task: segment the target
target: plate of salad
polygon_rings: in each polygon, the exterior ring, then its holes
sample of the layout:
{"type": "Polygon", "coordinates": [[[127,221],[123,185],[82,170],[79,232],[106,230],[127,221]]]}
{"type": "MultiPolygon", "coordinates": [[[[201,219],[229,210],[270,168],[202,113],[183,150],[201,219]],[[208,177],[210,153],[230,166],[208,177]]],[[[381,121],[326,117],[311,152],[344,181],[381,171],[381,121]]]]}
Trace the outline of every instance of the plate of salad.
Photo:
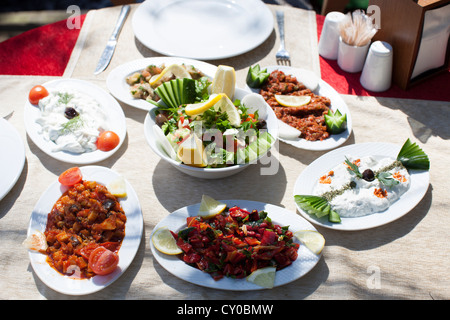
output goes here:
{"type": "Polygon", "coordinates": [[[202,202],[178,209],[167,216],[156,225],[150,237],[150,246],[153,254],[160,265],[174,275],[183,280],[202,286],[224,290],[250,291],[276,287],[295,281],[313,269],[321,257],[321,250],[317,251],[312,250],[297,239],[297,234],[306,232],[323,238],[311,224],[300,216],[281,207],[260,202],[243,200],[221,200],[217,201],[219,207],[224,206],[212,216],[205,216],[202,210],[203,198],[202,202]],[[271,285],[266,287],[250,279],[251,275],[273,267],[274,273],[271,285]],[[167,242],[161,246],[162,239],[170,239],[178,248],[168,249],[167,242]],[[203,243],[204,250],[196,250],[199,246],[199,238],[203,243]],[[166,237],[160,236],[166,231],[166,237]]]}
{"type": "MultiPolygon", "coordinates": [[[[235,87],[233,82],[232,90],[224,84],[228,93],[219,92],[214,94],[214,79],[227,77],[215,74],[212,82],[206,78],[198,80],[183,78],[178,78],[165,82],[154,90],[161,99],[148,112],[144,124],[144,131],[146,139],[153,151],[166,161],[181,171],[189,175],[202,178],[213,179],[221,178],[235,174],[244,169],[249,165],[257,163],[262,157],[267,157],[270,150],[276,141],[278,133],[278,124],[274,113],[259,94],[249,92],[235,87]]],[[[218,70],[222,70],[225,66],[219,66],[218,70]]],[[[232,67],[225,67],[228,71],[232,67]]]]}
{"type": "Polygon", "coordinates": [[[150,57],[127,62],[117,67],[110,72],[106,81],[107,87],[113,96],[122,102],[139,109],[146,110],[150,110],[153,106],[149,101],[156,97],[153,90],[162,82],[158,81],[151,81],[152,76],[156,76],[153,80],[164,71],[168,76],[166,79],[170,79],[173,77],[186,77],[198,79],[204,76],[212,79],[216,71],[217,67],[211,64],[201,61],[190,59],[174,57],[150,57]],[[163,70],[167,68],[173,69],[171,70],[163,70]]]}
{"type": "Polygon", "coordinates": [[[300,149],[320,151],[333,149],[343,144],[349,137],[352,131],[352,118],[348,107],[337,91],[311,71],[287,66],[268,66],[263,68],[258,65],[249,66],[246,81],[247,87],[254,92],[261,94],[274,111],[278,119],[279,126],[279,139],[300,149]]]}

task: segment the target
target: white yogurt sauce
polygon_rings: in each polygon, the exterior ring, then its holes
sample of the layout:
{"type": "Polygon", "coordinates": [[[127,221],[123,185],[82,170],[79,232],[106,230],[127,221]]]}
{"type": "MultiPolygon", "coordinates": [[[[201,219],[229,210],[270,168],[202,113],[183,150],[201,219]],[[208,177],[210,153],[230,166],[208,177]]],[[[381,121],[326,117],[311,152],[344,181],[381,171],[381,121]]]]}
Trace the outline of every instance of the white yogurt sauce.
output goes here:
{"type": "MultiPolygon", "coordinates": [[[[353,188],[348,188],[341,194],[334,196],[330,202],[332,209],[338,213],[342,217],[357,217],[384,211],[393,203],[399,199],[401,195],[409,189],[410,183],[410,176],[407,170],[402,166],[396,166],[387,171],[393,175],[399,183],[389,188],[376,179],[370,182],[357,177],[347,169],[347,165],[342,162],[323,176],[318,182],[314,190],[314,194],[321,196],[326,192],[342,190],[352,181],[356,184],[353,188]],[[381,190],[384,195],[379,195],[381,190]]],[[[374,157],[363,157],[359,159],[359,170],[362,174],[366,169],[370,169],[374,172],[391,166],[395,160],[388,158],[378,159],[374,157]]],[[[357,158],[346,156],[353,163],[357,158]]]]}
{"type": "Polygon", "coordinates": [[[40,117],[35,121],[42,126],[40,134],[42,134],[45,140],[54,142],[55,146],[52,152],[65,151],[75,153],[80,153],[89,152],[97,150],[96,142],[100,132],[107,129],[107,117],[100,105],[95,99],[85,94],[69,89],[62,90],[49,90],[49,95],[39,101],[39,107],[41,112],[40,117]],[[66,118],[65,111],[67,107],[71,107],[77,111],[79,115],[72,119],[66,118]]]}

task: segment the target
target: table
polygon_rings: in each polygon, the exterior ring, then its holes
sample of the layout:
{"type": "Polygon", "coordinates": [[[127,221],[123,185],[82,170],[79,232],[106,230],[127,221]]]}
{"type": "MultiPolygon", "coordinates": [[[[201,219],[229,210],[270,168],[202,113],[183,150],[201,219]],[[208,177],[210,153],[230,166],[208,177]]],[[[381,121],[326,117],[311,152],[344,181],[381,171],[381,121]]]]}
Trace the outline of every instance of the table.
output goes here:
{"type": "MultiPolygon", "coordinates": [[[[315,159],[326,152],[320,151],[303,151],[281,142],[279,146],[280,169],[274,176],[261,176],[258,165],[251,166],[238,175],[214,181],[198,179],[180,173],[153,153],[144,138],[143,127],[145,111],[121,104],[127,120],[127,138],[118,152],[110,158],[97,164],[111,168],[124,175],[138,193],[144,217],[144,231],[141,244],[133,263],[119,279],[104,290],[87,296],[75,297],[64,296],[47,287],[34,273],[29,262],[27,250],[20,245],[25,238],[31,212],[42,193],[70,164],[62,163],[44,154],[27,136],[23,120],[23,109],[30,87],[56,78],[54,76],[0,75],[0,109],[9,122],[16,127],[24,141],[26,152],[26,163],[17,184],[0,203],[1,260],[0,265],[0,299],[106,299],[245,300],[250,299],[275,300],[306,299],[450,299],[450,279],[448,272],[450,249],[448,245],[450,218],[448,214],[449,196],[446,183],[450,153],[449,102],[348,94],[342,94],[353,116],[353,133],[345,145],[367,142],[386,142],[401,144],[409,137],[427,152],[431,160],[430,185],[424,198],[412,211],[398,220],[387,225],[363,231],[343,232],[317,227],[327,240],[323,255],[316,267],[303,277],[287,285],[269,290],[246,292],[232,292],[209,289],[182,281],[163,269],[153,257],[149,247],[149,236],[156,224],[170,212],[199,201],[201,194],[206,193],[217,199],[244,199],[272,203],[296,212],[292,197],[294,184],[299,174],[315,159]],[[375,275],[378,282],[372,283],[375,275]]],[[[87,80],[106,89],[105,79],[112,69],[126,61],[160,55],[144,47],[134,37],[129,16],[123,29],[113,58],[107,70],[96,77],[93,72],[119,13],[119,7],[88,11],[62,77],[87,80]]],[[[294,8],[269,5],[271,12],[280,7],[286,14],[287,46],[292,54],[292,65],[310,69],[320,76],[321,62],[317,53],[317,23],[315,12],[294,8]]],[[[243,88],[248,67],[257,63],[263,66],[276,64],[275,53],[278,47],[278,31],[274,30],[270,37],[256,49],[237,57],[210,62],[214,64],[227,64],[236,68],[238,85],[243,88]]],[[[138,5],[133,5],[131,16],[138,5]]]]}

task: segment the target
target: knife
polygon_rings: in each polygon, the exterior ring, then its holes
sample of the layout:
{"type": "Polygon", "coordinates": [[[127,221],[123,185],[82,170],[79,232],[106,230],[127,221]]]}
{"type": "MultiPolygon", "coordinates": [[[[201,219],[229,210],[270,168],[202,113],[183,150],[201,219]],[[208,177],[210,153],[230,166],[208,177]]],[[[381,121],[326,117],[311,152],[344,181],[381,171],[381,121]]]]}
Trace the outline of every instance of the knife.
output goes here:
{"type": "Polygon", "coordinates": [[[130,9],[130,5],[124,5],[121,10],[120,14],[115,27],[107,43],[106,47],[101,56],[97,66],[94,72],[94,75],[97,75],[104,71],[109,64],[114,52],[117,43],[117,39],[120,32],[130,9]]]}

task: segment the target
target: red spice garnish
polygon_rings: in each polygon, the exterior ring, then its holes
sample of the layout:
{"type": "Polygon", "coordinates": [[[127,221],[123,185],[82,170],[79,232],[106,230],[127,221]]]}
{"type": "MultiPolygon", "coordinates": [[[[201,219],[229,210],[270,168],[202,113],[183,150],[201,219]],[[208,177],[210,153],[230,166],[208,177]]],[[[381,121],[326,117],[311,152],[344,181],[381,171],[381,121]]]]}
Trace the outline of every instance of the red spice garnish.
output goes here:
{"type": "Polygon", "coordinates": [[[387,197],[387,190],[384,190],[380,188],[376,188],[374,191],[374,195],[380,198],[384,198],[387,197]]]}

